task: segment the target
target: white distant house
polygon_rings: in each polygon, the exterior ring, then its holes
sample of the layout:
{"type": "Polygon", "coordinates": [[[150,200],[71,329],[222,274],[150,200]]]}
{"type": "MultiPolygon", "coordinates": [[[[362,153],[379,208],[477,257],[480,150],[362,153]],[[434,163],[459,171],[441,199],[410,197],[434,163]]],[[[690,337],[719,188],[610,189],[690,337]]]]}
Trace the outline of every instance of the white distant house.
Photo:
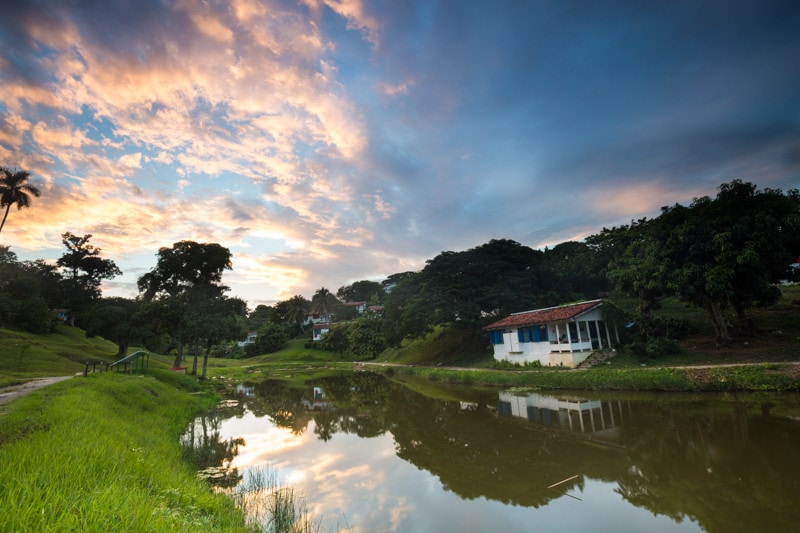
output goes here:
{"type": "Polygon", "coordinates": [[[332,322],[332,315],[328,314],[316,313],[313,312],[305,314],[303,325],[306,326],[311,325],[322,324],[326,324],[332,322]]]}
{"type": "Polygon", "coordinates": [[[257,338],[257,331],[248,332],[246,339],[237,343],[239,347],[244,347],[252,345],[255,345],[257,338]]]}
{"type": "Polygon", "coordinates": [[[330,323],[322,323],[318,324],[315,324],[312,329],[312,341],[319,341],[324,335],[330,331],[330,329],[336,324],[330,323]]]}
{"type": "MultiPolygon", "coordinates": [[[[516,313],[483,328],[488,332],[494,352],[494,358],[499,361],[507,361],[521,365],[538,361],[544,366],[560,366],[574,368],[588,357],[593,351],[610,348],[612,341],[611,333],[601,315],[602,300],[593,300],[573,304],[516,313]]],[[[612,327],[615,341],[619,341],[616,329],[612,327]]]]}
{"type": "Polygon", "coordinates": [[[345,302],[343,305],[346,307],[350,307],[356,309],[360,314],[366,311],[368,306],[368,302],[364,301],[356,301],[354,302],[345,302]]]}

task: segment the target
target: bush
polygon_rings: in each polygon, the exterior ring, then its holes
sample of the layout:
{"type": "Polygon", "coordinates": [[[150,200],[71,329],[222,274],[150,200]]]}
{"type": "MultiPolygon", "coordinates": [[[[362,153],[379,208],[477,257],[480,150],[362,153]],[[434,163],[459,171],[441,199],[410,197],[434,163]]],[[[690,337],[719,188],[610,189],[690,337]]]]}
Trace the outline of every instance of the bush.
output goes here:
{"type": "Polygon", "coordinates": [[[43,298],[39,297],[35,297],[25,301],[17,301],[12,304],[9,322],[26,331],[33,333],[48,333],[54,331],[57,323],[57,319],[43,298]]]}
{"type": "Polygon", "coordinates": [[[624,346],[623,351],[628,353],[636,357],[640,360],[650,359],[654,359],[680,353],[680,347],[677,341],[673,339],[661,337],[653,338],[646,342],[640,340],[634,341],[624,346]]]}
{"type": "Polygon", "coordinates": [[[647,344],[647,353],[650,358],[657,358],[672,355],[680,353],[680,346],[676,340],[668,338],[652,338],[647,344]]]}
{"type": "Polygon", "coordinates": [[[288,342],[289,336],[286,328],[282,325],[270,322],[266,322],[258,331],[258,335],[256,341],[256,350],[260,353],[271,353],[276,351],[283,347],[288,342]]]}

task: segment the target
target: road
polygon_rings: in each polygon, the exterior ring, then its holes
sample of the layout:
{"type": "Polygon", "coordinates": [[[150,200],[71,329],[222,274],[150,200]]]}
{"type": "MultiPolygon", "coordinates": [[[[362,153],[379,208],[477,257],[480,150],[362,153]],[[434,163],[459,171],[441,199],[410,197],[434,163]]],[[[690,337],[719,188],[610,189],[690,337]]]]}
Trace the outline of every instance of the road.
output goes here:
{"type": "Polygon", "coordinates": [[[34,379],[23,384],[0,388],[0,406],[17,398],[25,395],[33,391],[51,384],[71,378],[72,376],[57,376],[55,377],[47,377],[34,379]]]}

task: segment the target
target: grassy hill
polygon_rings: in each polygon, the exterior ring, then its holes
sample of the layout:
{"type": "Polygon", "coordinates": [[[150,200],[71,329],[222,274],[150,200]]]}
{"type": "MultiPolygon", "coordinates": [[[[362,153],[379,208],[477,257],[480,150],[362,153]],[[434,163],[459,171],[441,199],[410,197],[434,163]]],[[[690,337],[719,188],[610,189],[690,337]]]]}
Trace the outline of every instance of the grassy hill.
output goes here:
{"type": "Polygon", "coordinates": [[[83,330],[60,324],[55,332],[43,335],[24,332],[19,330],[0,328],[0,387],[38,377],[76,374],[84,370],[85,362],[97,360],[112,362],[117,351],[115,344],[100,338],[86,338],[83,330]]]}

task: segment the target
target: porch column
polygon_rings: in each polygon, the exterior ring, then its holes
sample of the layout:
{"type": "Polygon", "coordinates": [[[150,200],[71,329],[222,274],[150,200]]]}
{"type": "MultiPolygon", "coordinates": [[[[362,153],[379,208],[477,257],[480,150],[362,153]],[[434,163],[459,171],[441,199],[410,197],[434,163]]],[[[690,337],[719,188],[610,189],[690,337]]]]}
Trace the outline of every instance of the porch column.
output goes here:
{"type": "Polygon", "coordinates": [[[600,332],[599,321],[595,320],[594,323],[598,341],[598,347],[601,351],[604,348],[602,342],[602,337],[600,332]]]}
{"type": "MultiPolygon", "coordinates": [[[[556,338],[557,350],[560,351],[560,332],[558,324],[559,323],[555,323],[556,334],[556,338]]],[[[551,347],[551,351],[552,353],[552,349],[551,347]]]]}
{"type": "MultiPolygon", "coordinates": [[[[607,323],[604,323],[604,328],[606,332],[606,335],[609,347],[611,346],[611,341],[609,329],[607,323]]],[[[617,335],[617,342],[619,342],[618,333],[617,335]]],[[[615,332],[616,330],[616,325],[615,327],[615,332]]]]}
{"type": "MultiPolygon", "coordinates": [[[[567,338],[569,345],[569,351],[571,354],[572,350],[572,346],[571,329],[569,326],[569,323],[567,322],[566,326],[567,334],[567,338]]],[[[577,329],[577,323],[576,325],[576,331],[577,329]]]]}

